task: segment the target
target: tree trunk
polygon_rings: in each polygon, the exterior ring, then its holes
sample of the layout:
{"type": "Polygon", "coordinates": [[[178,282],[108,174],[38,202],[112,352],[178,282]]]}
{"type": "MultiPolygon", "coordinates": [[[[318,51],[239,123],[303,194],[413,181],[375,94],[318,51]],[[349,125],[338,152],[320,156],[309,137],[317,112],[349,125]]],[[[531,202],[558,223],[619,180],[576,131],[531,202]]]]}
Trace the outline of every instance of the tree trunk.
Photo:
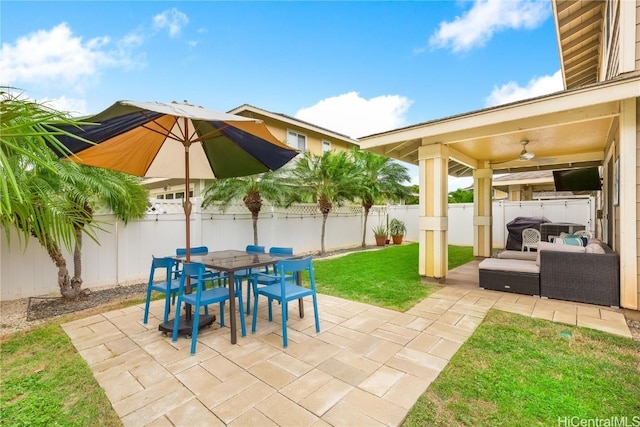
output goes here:
{"type": "Polygon", "coordinates": [[[258,236],[257,223],[259,215],[262,205],[262,201],[261,194],[255,190],[251,190],[243,197],[243,201],[251,213],[252,217],[254,240],[254,245],[258,245],[258,236]]]}
{"type": "Polygon", "coordinates": [[[82,229],[77,226],[75,230],[76,234],[76,241],[74,249],[73,264],[74,274],[71,280],[71,286],[76,292],[80,292],[82,285],[83,281],[81,276],[82,272],[82,260],[81,256],[82,242],[82,229]]]}
{"type": "Polygon", "coordinates": [[[252,210],[252,219],[253,229],[254,245],[258,246],[258,231],[257,227],[258,217],[258,212],[253,212],[252,210]]]}
{"type": "Polygon", "coordinates": [[[50,257],[58,268],[58,284],[62,297],[68,299],[74,299],[78,296],[79,292],[72,287],[66,261],[56,243],[49,243],[44,245],[50,257]]]}
{"type": "Polygon", "coordinates": [[[329,214],[332,208],[332,202],[325,197],[321,195],[318,200],[318,206],[323,216],[322,228],[321,237],[321,253],[324,254],[325,252],[325,237],[326,221],[329,214]]]}
{"type": "Polygon", "coordinates": [[[367,227],[368,215],[373,204],[369,203],[363,203],[362,205],[364,209],[364,227],[363,231],[362,244],[363,249],[366,245],[366,239],[367,227]]]}
{"type": "Polygon", "coordinates": [[[326,213],[323,212],[323,217],[321,235],[321,253],[324,254],[325,252],[325,235],[326,223],[328,216],[328,212],[326,213]]]}

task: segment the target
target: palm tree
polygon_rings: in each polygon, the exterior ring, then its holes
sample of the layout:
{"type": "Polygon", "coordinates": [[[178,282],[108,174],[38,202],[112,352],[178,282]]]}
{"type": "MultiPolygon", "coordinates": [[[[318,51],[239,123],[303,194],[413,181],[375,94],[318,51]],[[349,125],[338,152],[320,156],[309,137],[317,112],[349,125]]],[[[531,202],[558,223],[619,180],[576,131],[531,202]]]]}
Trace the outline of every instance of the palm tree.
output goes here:
{"type": "Polygon", "coordinates": [[[468,190],[459,188],[459,189],[448,193],[448,203],[473,203],[473,190],[468,190]]]}
{"type": "Polygon", "coordinates": [[[307,152],[297,163],[292,171],[295,187],[299,190],[294,196],[299,200],[303,200],[304,196],[308,196],[316,202],[323,216],[321,236],[321,253],[325,253],[325,234],[327,217],[335,204],[354,199],[356,187],[354,183],[357,172],[354,164],[346,152],[327,151],[320,156],[307,152]]]}
{"type": "Polygon", "coordinates": [[[95,239],[92,231],[97,225],[93,222],[91,206],[99,201],[112,209],[117,216],[125,220],[140,216],[141,209],[146,210],[147,200],[146,193],[132,177],[108,171],[99,171],[70,162],[61,161],[53,154],[52,147],[63,153],[67,150],[55,138],[63,132],[52,126],[79,124],[64,114],[50,109],[40,104],[22,99],[7,92],[0,92],[0,224],[4,227],[8,240],[12,230],[19,230],[26,245],[32,236],[42,245],[58,268],[58,284],[64,297],[72,298],[78,295],[81,281],[81,263],[79,259],[82,230],[95,239]],[[78,260],[74,266],[76,286],[72,286],[67,267],[60,245],[72,248],[75,241],[78,260]],[[96,178],[90,178],[93,172],[96,178]]]}
{"type": "Polygon", "coordinates": [[[357,192],[364,210],[364,225],[362,241],[362,247],[365,247],[368,214],[371,208],[376,202],[384,202],[388,199],[395,200],[401,199],[410,195],[410,191],[402,183],[410,180],[407,168],[387,157],[381,156],[371,152],[360,150],[354,147],[352,154],[357,171],[357,192]]]}
{"type": "Polygon", "coordinates": [[[207,207],[217,201],[220,202],[220,209],[225,213],[232,201],[239,199],[241,197],[247,209],[251,212],[253,229],[254,245],[258,245],[258,234],[257,223],[264,199],[272,203],[277,206],[281,206],[285,204],[285,196],[289,189],[284,180],[284,172],[281,169],[260,174],[242,177],[219,179],[213,181],[204,191],[203,207],[207,207]]]}
{"type": "Polygon", "coordinates": [[[140,184],[140,178],[116,171],[101,168],[85,166],[70,162],[62,162],[64,166],[63,170],[65,173],[60,175],[63,186],[63,191],[76,208],[83,213],[83,221],[74,221],[74,228],[76,236],[74,251],[74,274],[70,281],[70,288],[66,289],[68,296],[73,297],[79,293],[82,283],[82,264],[81,253],[83,233],[87,231],[87,226],[93,223],[93,213],[96,207],[103,207],[112,211],[115,216],[126,224],[132,219],[139,219],[145,217],[148,204],[148,190],[140,184]]]}
{"type": "Polygon", "coordinates": [[[22,238],[26,243],[32,234],[44,241],[50,239],[70,245],[74,235],[72,221],[79,218],[79,214],[55,199],[47,182],[27,172],[38,166],[43,171],[53,174],[57,173],[56,164],[48,154],[50,147],[55,147],[61,152],[67,151],[54,136],[61,133],[49,124],[73,125],[78,123],[65,114],[51,109],[43,105],[26,99],[12,93],[12,88],[0,87],[0,224],[4,228],[8,241],[11,237],[11,230],[17,230],[23,233],[22,238]]]}

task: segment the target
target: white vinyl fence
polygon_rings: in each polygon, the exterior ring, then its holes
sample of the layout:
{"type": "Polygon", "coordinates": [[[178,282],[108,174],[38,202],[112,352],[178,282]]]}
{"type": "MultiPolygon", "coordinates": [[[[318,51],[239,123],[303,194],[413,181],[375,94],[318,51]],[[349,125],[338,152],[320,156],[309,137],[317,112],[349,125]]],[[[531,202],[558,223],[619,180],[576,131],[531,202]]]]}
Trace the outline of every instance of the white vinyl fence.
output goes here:
{"type": "MultiPolygon", "coordinates": [[[[82,275],[84,288],[140,282],[147,280],[151,256],[164,256],[174,254],[176,248],[185,246],[185,227],[183,210],[179,202],[157,200],[145,219],[130,222],[126,226],[109,215],[96,215],[104,230],[97,232],[98,244],[85,235],[82,250],[82,275]]],[[[0,230],[3,236],[0,246],[0,301],[59,293],[57,285],[57,269],[43,248],[33,238],[28,245],[21,244],[18,234],[12,233],[11,242],[7,241],[4,231],[0,230]]],[[[258,222],[259,243],[267,248],[271,246],[291,246],[296,253],[319,252],[322,221],[322,215],[314,205],[299,205],[288,209],[280,209],[267,206],[263,207],[258,222]]],[[[233,206],[225,213],[214,209],[201,210],[199,200],[195,198],[191,221],[191,246],[207,245],[210,250],[241,249],[254,242],[251,215],[243,205],[233,206]]],[[[570,222],[586,224],[588,229],[593,229],[594,208],[592,199],[573,199],[538,202],[496,202],[493,207],[494,225],[494,246],[502,248],[506,240],[506,224],[517,216],[544,216],[555,222],[570,222]]],[[[327,250],[357,246],[361,245],[364,220],[360,206],[338,207],[329,215],[326,226],[325,245],[327,250]]],[[[372,228],[393,218],[404,220],[408,230],[405,241],[418,241],[418,205],[373,207],[367,222],[367,245],[375,244],[372,228]]],[[[451,245],[473,246],[473,204],[449,205],[449,229],[448,238],[451,245]]],[[[63,250],[69,271],[73,272],[72,257],[68,251],[63,250]]]]}

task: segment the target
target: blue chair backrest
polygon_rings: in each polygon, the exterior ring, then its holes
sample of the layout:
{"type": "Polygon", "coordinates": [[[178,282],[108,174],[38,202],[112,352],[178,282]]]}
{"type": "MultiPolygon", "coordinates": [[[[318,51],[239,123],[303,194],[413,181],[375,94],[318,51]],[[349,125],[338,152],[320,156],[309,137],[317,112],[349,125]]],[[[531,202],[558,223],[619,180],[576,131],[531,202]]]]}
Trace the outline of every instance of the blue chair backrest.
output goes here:
{"type": "Polygon", "coordinates": [[[286,280],[287,275],[303,271],[308,271],[310,281],[311,289],[315,290],[315,282],[313,269],[312,262],[312,257],[308,257],[304,258],[283,260],[278,261],[276,265],[276,270],[278,275],[286,280]]]}
{"type": "Polygon", "coordinates": [[[152,267],[153,269],[162,268],[172,268],[174,265],[175,261],[173,258],[169,257],[156,257],[154,256],[152,260],[152,267]]]}
{"type": "MultiPolygon", "coordinates": [[[[190,252],[191,255],[206,255],[209,251],[207,246],[200,246],[198,247],[191,247],[190,252]]],[[[185,256],[186,254],[186,248],[180,248],[176,249],[176,256],[185,256]]]]}
{"type": "Polygon", "coordinates": [[[263,246],[251,245],[247,245],[245,249],[247,251],[245,252],[250,252],[265,253],[265,247],[263,246]]]}
{"type": "Polygon", "coordinates": [[[173,258],[169,257],[158,257],[152,256],[152,262],[150,274],[149,279],[149,284],[154,283],[155,271],[158,269],[166,269],[166,275],[167,279],[171,277],[171,271],[177,266],[176,262],[173,258]]]}
{"type": "Polygon", "coordinates": [[[196,262],[184,262],[183,265],[183,270],[184,274],[182,279],[183,281],[185,276],[195,276],[201,278],[206,270],[204,264],[196,262]]]}
{"type": "Polygon", "coordinates": [[[274,255],[293,255],[293,248],[289,247],[271,247],[269,251],[269,254],[274,255]]]}

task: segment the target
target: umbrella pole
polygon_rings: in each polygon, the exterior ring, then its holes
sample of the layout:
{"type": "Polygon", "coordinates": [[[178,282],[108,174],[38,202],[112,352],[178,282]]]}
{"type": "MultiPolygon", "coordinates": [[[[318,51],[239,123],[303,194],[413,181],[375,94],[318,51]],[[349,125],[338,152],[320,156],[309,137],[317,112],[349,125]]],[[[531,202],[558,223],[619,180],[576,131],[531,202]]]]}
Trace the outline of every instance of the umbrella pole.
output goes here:
{"type": "MultiPolygon", "coordinates": [[[[183,206],[186,222],[185,228],[186,238],[186,262],[191,262],[190,245],[190,218],[192,207],[189,194],[190,185],[189,154],[189,142],[185,141],[184,143],[185,151],[185,188],[183,206]]],[[[186,312],[186,319],[191,321],[192,315],[192,308],[190,304],[187,304],[185,308],[186,312]]],[[[187,283],[186,292],[191,294],[191,284],[190,277],[186,277],[187,283]]]]}
{"type": "MultiPolygon", "coordinates": [[[[185,229],[186,235],[185,262],[191,262],[190,231],[190,218],[192,207],[189,194],[190,186],[189,157],[189,150],[190,142],[184,141],[185,151],[185,198],[183,202],[183,206],[186,222],[185,229]]],[[[193,328],[192,304],[185,304],[185,313],[184,322],[180,322],[179,333],[190,335],[193,328]]],[[[205,315],[199,317],[199,322],[198,329],[202,327],[210,326],[216,319],[215,315],[205,315]]],[[[173,332],[174,321],[171,321],[160,324],[159,329],[165,333],[173,332]]],[[[190,276],[186,276],[186,286],[185,293],[191,293],[191,281],[190,276]]],[[[180,316],[180,313],[176,313],[176,316],[180,316]]]]}

